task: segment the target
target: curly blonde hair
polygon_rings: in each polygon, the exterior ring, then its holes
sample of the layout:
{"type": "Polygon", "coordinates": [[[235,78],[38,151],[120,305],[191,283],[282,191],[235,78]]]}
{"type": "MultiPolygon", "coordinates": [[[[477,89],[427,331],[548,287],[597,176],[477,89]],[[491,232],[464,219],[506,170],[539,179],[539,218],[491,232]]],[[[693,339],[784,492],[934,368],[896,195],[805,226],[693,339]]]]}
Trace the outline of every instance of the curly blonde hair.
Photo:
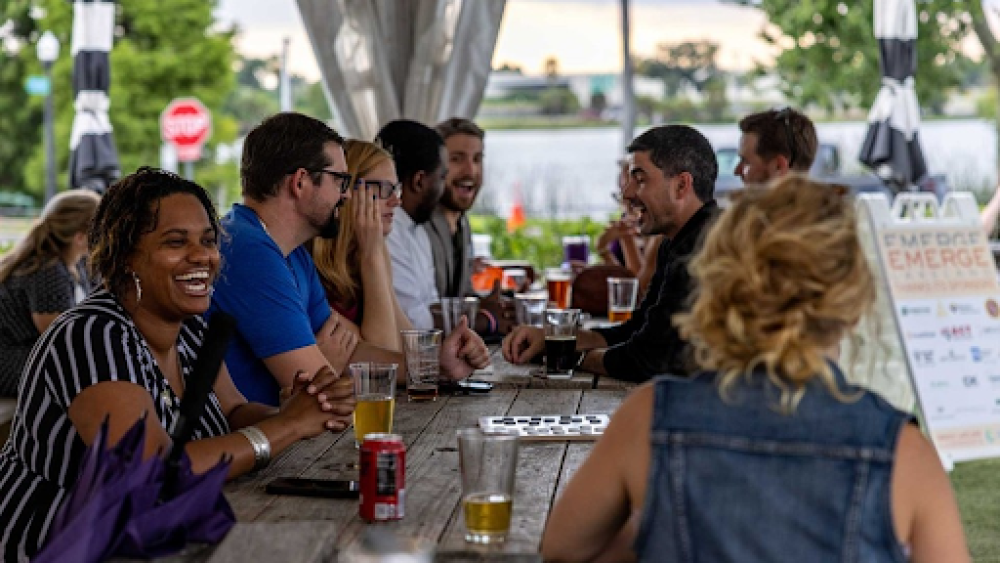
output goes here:
{"type": "Polygon", "coordinates": [[[748,377],[753,370],[763,367],[769,380],[780,389],[780,410],[793,413],[809,382],[817,378],[837,399],[848,400],[839,388],[824,355],[874,305],[875,283],[858,238],[853,202],[842,187],[812,181],[802,176],[791,175],[766,188],[750,189],[720,216],[704,241],[703,249],[688,265],[696,287],[690,312],[673,317],[676,325],[692,347],[696,361],[703,368],[717,371],[720,392],[725,399],[741,378],[748,377]]]}
{"type": "MultiPolygon", "coordinates": [[[[358,302],[361,298],[360,265],[358,255],[358,244],[354,223],[355,209],[355,198],[351,198],[344,205],[340,213],[340,224],[337,235],[334,239],[315,238],[312,242],[311,251],[318,273],[330,299],[342,305],[348,305],[358,302]]],[[[392,162],[392,155],[378,144],[349,138],[343,145],[352,188],[358,178],[362,178],[384,162],[392,162]]]]}

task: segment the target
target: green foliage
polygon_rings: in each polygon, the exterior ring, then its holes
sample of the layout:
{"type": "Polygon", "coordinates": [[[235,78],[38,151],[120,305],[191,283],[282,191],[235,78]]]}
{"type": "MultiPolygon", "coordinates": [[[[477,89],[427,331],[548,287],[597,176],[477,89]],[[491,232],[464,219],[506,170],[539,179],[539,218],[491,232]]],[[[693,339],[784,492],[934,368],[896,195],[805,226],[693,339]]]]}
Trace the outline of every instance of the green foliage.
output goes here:
{"type": "Polygon", "coordinates": [[[666,43],[658,44],[655,58],[638,61],[636,73],[663,80],[667,98],[675,97],[684,85],[689,85],[702,92],[708,82],[720,76],[716,61],[719,49],[719,44],[709,41],[692,41],[674,44],[666,43]]]}
{"type": "MultiPolygon", "coordinates": [[[[198,97],[213,113],[213,136],[209,145],[233,142],[238,131],[235,121],[221,112],[222,104],[234,85],[232,31],[217,31],[213,15],[217,1],[191,0],[130,0],[118,6],[117,23],[119,32],[111,56],[110,114],[123,173],[127,174],[142,165],[159,165],[160,159],[159,115],[172,98],[186,96],[198,97]]],[[[72,4],[63,0],[11,0],[0,19],[27,13],[30,6],[41,8],[44,16],[39,19],[15,26],[12,36],[25,47],[2,65],[3,87],[0,91],[0,114],[6,108],[16,108],[17,120],[9,130],[6,121],[0,135],[6,139],[17,139],[17,150],[28,155],[12,161],[0,148],[0,169],[21,177],[17,187],[34,194],[42,193],[44,180],[44,152],[39,139],[41,99],[23,100],[23,86],[7,88],[7,84],[22,84],[27,74],[40,73],[33,47],[41,29],[53,30],[62,45],[60,56],[53,67],[53,88],[56,113],[56,154],[59,186],[66,186],[69,154],[68,142],[74,113],[72,89],[72,58],[69,51],[72,25],[72,4]],[[22,76],[7,78],[8,69],[22,76]]],[[[197,167],[199,171],[212,168],[214,164],[206,162],[197,167]]]]}
{"type": "Polygon", "coordinates": [[[474,233],[487,234],[492,237],[491,250],[493,258],[501,260],[526,260],[540,273],[544,267],[558,267],[563,260],[562,236],[587,235],[591,240],[591,247],[606,225],[587,218],[576,220],[563,220],[527,219],[526,224],[512,233],[508,233],[505,219],[496,216],[474,215],[469,218],[474,233]]]}
{"type": "MultiPolygon", "coordinates": [[[[782,92],[799,106],[816,105],[830,112],[840,109],[870,107],[881,85],[878,45],[873,33],[873,0],[850,2],[846,0],[726,0],[733,3],[757,6],[767,14],[771,25],[762,30],[761,38],[782,50],[776,61],[782,92]]],[[[952,0],[923,0],[917,3],[918,25],[916,90],[922,107],[934,113],[940,113],[950,89],[960,84],[966,57],[960,43],[969,34],[971,21],[966,3],[952,0]]]]}
{"type": "Polygon", "coordinates": [[[574,93],[567,88],[557,87],[550,87],[543,91],[538,98],[542,115],[562,115],[575,113],[579,111],[581,107],[579,101],[574,93]]]}
{"type": "Polygon", "coordinates": [[[40,98],[30,98],[23,87],[27,76],[42,74],[41,66],[34,57],[34,42],[40,34],[34,20],[29,17],[30,2],[26,0],[10,0],[0,6],[0,23],[9,22],[10,32],[0,36],[0,125],[0,190],[24,190],[23,166],[25,162],[42,142],[42,106],[40,98]]]}

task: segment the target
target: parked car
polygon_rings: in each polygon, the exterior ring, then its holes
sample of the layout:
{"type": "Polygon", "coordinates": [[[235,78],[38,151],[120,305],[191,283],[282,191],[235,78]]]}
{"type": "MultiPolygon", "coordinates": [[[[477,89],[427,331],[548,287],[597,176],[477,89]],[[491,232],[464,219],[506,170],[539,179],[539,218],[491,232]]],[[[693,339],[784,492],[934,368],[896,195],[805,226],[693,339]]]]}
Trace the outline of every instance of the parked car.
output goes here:
{"type": "MultiPolygon", "coordinates": [[[[866,171],[848,175],[842,173],[842,161],[837,144],[820,143],[817,154],[809,173],[810,177],[823,181],[844,185],[850,188],[853,193],[885,193],[890,199],[894,191],[876,174],[866,171]]],[[[741,179],[733,173],[739,160],[737,147],[719,147],[716,151],[719,168],[719,175],[716,183],[715,196],[722,206],[727,203],[730,194],[744,187],[741,179]]],[[[933,193],[940,199],[950,190],[945,174],[927,175],[917,186],[919,191],[933,193]]]]}
{"type": "Polygon", "coordinates": [[[36,215],[38,210],[34,198],[28,194],[16,192],[0,191],[0,216],[22,217],[36,215]]]}

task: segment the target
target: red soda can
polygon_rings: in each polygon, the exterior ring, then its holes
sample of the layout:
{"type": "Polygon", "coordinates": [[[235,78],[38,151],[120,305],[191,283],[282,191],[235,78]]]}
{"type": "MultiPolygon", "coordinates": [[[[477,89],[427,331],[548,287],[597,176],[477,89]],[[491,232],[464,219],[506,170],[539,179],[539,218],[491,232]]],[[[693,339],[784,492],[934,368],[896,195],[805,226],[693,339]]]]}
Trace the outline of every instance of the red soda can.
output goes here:
{"type": "Polygon", "coordinates": [[[364,440],[360,448],[360,494],[359,517],[370,522],[401,520],[404,515],[405,487],[405,446],[400,435],[381,433],[371,433],[364,436],[364,440]]]}

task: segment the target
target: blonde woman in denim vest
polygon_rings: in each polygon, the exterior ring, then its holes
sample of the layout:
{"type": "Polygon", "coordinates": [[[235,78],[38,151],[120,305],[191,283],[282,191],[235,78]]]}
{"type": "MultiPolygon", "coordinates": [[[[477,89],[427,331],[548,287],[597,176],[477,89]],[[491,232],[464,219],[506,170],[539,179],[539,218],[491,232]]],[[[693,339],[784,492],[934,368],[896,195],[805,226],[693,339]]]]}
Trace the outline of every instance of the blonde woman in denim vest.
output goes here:
{"type": "Polygon", "coordinates": [[[674,317],[703,372],[688,381],[663,376],[631,393],[552,511],[541,548],[546,561],[624,560],[698,562],[965,562],[970,560],[953,492],[935,451],[908,414],[896,410],[878,396],[848,385],[836,363],[840,338],[872,305],[876,286],[858,241],[852,201],[839,188],[792,176],[770,188],[750,190],[720,217],[690,267],[697,290],[689,313],[674,317]]]}

